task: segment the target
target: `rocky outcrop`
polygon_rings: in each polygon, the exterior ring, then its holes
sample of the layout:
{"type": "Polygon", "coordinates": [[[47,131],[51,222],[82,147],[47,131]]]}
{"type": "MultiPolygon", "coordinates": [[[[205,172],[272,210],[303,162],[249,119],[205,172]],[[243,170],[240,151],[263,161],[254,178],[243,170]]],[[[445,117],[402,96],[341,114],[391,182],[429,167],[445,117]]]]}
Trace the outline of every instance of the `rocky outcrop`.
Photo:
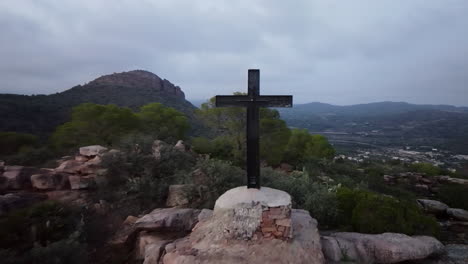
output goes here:
{"type": "Polygon", "coordinates": [[[157,161],[161,160],[162,156],[162,154],[168,147],[169,149],[169,145],[163,141],[159,140],[155,140],[153,143],[152,148],[152,153],[154,157],[157,161]]]}
{"type": "Polygon", "coordinates": [[[70,187],[69,179],[67,175],[63,173],[59,173],[52,171],[49,172],[40,174],[35,174],[31,176],[31,180],[32,186],[34,189],[41,190],[57,190],[66,189],[70,187]]]}
{"type": "MultiPolygon", "coordinates": [[[[139,218],[129,216],[119,230],[108,243],[115,252],[120,253],[126,253],[134,251],[134,257],[139,260],[144,258],[146,263],[157,263],[163,251],[164,246],[170,242],[187,235],[197,223],[200,216],[200,210],[184,208],[161,208],[154,210],[150,213],[139,218]]],[[[204,215],[209,214],[209,212],[205,212],[204,215]]],[[[202,220],[205,217],[201,216],[202,220]]]]}
{"type": "Polygon", "coordinates": [[[452,208],[448,208],[446,211],[449,216],[457,220],[462,221],[467,221],[468,223],[468,211],[467,211],[463,209],[452,208]]]}
{"type": "Polygon", "coordinates": [[[0,216],[5,214],[12,210],[27,207],[33,204],[47,199],[47,195],[43,194],[33,193],[9,193],[11,194],[0,195],[0,216]]]}
{"type": "Polygon", "coordinates": [[[80,147],[79,150],[80,155],[88,157],[92,157],[99,156],[107,152],[108,150],[107,148],[99,145],[94,145],[90,146],[80,147]]]}
{"type": "Polygon", "coordinates": [[[182,152],[188,151],[188,149],[183,140],[178,140],[174,147],[175,150],[184,151],[182,152]]]}
{"type": "Polygon", "coordinates": [[[434,200],[422,199],[418,199],[417,201],[426,212],[434,214],[444,214],[449,207],[449,206],[439,201],[434,200]]]}
{"type": "Polygon", "coordinates": [[[329,236],[325,236],[321,239],[324,255],[330,261],[355,261],[359,263],[398,263],[403,261],[424,259],[430,256],[443,254],[444,248],[443,244],[433,237],[423,236],[415,236],[411,237],[403,234],[389,233],[379,234],[375,235],[343,232],[344,233],[335,233],[329,236]]]}
{"type": "MultiPolygon", "coordinates": [[[[225,193],[217,200],[213,214],[207,213],[203,221],[199,222],[189,236],[169,244],[165,248],[166,252],[162,259],[162,263],[167,264],[196,263],[241,263],[289,263],[307,264],[324,263],[324,258],[321,250],[320,239],[317,228],[317,222],[304,210],[291,210],[290,205],[291,201],[289,195],[281,191],[263,187],[259,190],[239,187],[225,193]],[[267,212],[268,220],[273,220],[273,225],[277,231],[276,227],[282,224],[291,224],[291,235],[287,240],[282,236],[266,235],[262,231],[264,222],[263,208],[267,212]]],[[[270,234],[274,231],[265,230],[270,234]]]]}
{"type": "Polygon", "coordinates": [[[170,231],[191,231],[192,229],[198,221],[198,215],[201,211],[197,209],[185,208],[159,208],[154,210],[150,213],[140,218],[135,224],[136,229],[151,231],[157,231],[161,230],[170,231]]]}
{"type": "Polygon", "coordinates": [[[316,227],[317,223],[306,211],[300,210],[292,210],[292,224],[294,227],[293,239],[287,241],[271,238],[263,239],[256,241],[241,240],[235,239],[234,240],[224,239],[218,240],[219,236],[217,226],[222,225],[216,218],[215,214],[204,222],[200,222],[190,236],[176,241],[166,246],[166,253],[162,259],[163,264],[202,263],[248,264],[282,263],[309,264],[324,263],[324,260],[320,244],[320,238],[316,227]]]}
{"type": "Polygon", "coordinates": [[[3,166],[3,172],[0,176],[0,190],[13,190],[30,189],[32,185],[31,182],[31,175],[39,173],[48,172],[48,170],[44,169],[40,169],[32,167],[16,166],[3,166]]]}

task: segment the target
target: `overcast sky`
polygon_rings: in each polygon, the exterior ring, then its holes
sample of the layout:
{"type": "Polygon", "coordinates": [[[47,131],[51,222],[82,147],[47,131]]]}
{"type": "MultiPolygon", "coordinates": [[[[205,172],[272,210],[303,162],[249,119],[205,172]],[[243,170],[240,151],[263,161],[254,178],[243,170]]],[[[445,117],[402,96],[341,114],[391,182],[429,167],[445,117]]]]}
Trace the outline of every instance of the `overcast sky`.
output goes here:
{"type": "Polygon", "coordinates": [[[382,101],[405,101],[415,103],[450,104],[468,106],[468,0],[352,0],[294,0],[290,1],[226,0],[199,1],[157,0],[81,0],[77,1],[55,0],[0,0],[0,93],[47,94],[66,90],[77,84],[84,84],[104,74],[137,69],[148,70],[180,86],[188,99],[202,99],[218,94],[229,94],[235,91],[246,91],[247,68],[261,69],[261,94],[293,94],[295,103],[317,101],[341,105],[382,101]]]}

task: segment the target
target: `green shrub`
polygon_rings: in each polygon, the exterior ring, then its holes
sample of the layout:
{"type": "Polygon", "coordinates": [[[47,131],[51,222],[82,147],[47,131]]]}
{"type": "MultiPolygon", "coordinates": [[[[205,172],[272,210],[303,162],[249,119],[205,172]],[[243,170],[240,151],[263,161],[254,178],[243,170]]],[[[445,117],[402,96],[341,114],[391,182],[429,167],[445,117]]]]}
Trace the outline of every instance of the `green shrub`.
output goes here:
{"type": "Polygon", "coordinates": [[[468,187],[461,185],[455,184],[451,184],[449,185],[442,185],[438,193],[438,197],[440,200],[448,205],[453,208],[461,208],[467,210],[468,210],[468,187]]]}
{"type": "Polygon", "coordinates": [[[37,137],[31,134],[11,132],[0,132],[0,156],[14,154],[18,152],[23,148],[30,148],[37,147],[39,142],[37,137]]]}
{"type": "Polygon", "coordinates": [[[423,173],[429,176],[434,176],[439,175],[443,172],[442,171],[440,168],[429,163],[414,163],[416,164],[411,164],[410,169],[415,172],[423,173]]]}
{"type": "Polygon", "coordinates": [[[31,207],[15,211],[0,219],[0,248],[13,248],[30,247],[35,242],[44,245],[50,242],[66,238],[74,231],[80,219],[75,211],[61,204],[50,201],[40,203],[31,207]],[[32,239],[32,234],[34,234],[34,239],[32,239]]]}
{"type": "Polygon", "coordinates": [[[28,148],[21,148],[16,154],[5,157],[4,156],[4,160],[9,164],[14,164],[28,166],[44,166],[46,162],[50,161],[54,159],[56,153],[50,149],[46,147],[34,148],[26,147],[28,148]]]}
{"type": "Polygon", "coordinates": [[[208,190],[212,193],[212,195],[215,199],[221,195],[228,190],[238,186],[245,185],[245,179],[246,175],[244,171],[238,167],[234,166],[229,162],[220,160],[212,159],[205,159],[197,161],[195,168],[200,169],[206,176],[206,185],[208,186],[208,190]]]}
{"type": "Polygon", "coordinates": [[[392,197],[378,194],[362,190],[353,190],[346,188],[340,188],[337,192],[338,207],[341,215],[341,224],[345,226],[350,226],[355,232],[370,233],[378,233],[391,232],[404,233],[410,235],[430,235],[437,236],[439,233],[439,227],[434,218],[424,215],[420,208],[416,204],[396,199],[392,197]]]}
{"type": "Polygon", "coordinates": [[[339,217],[338,202],[336,197],[336,193],[333,188],[329,188],[325,185],[316,183],[311,185],[309,189],[309,192],[305,201],[303,208],[309,211],[312,217],[316,218],[316,219],[321,227],[329,228],[336,227],[339,223],[339,217]]]}
{"type": "Polygon", "coordinates": [[[2,263],[34,263],[86,263],[86,245],[81,243],[81,232],[83,224],[79,212],[73,209],[56,202],[48,201],[30,207],[11,212],[0,219],[0,259],[2,259],[2,263]]]}

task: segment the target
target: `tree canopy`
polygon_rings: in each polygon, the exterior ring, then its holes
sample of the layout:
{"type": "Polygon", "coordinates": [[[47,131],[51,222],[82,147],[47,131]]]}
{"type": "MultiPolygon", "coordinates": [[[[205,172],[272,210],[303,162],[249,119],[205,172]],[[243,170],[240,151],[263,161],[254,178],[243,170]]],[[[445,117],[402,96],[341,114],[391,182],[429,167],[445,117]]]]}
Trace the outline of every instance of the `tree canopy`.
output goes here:
{"type": "Polygon", "coordinates": [[[124,136],[134,132],[144,133],[163,140],[178,139],[184,138],[189,126],[187,119],[183,114],[172,108],[166,107],[159,103],[153,103],[145,105],[140,108],[140,112],[134,113],[131,109],[114,105],[101,105],[89,103],[84,103],[73,108],[71,121],[65,123],[57,128],[51,137],[51,141],[54,147],[58,149],[66,149],[78,146],[97,144],[110,145],[118,141],[124,136]]]}

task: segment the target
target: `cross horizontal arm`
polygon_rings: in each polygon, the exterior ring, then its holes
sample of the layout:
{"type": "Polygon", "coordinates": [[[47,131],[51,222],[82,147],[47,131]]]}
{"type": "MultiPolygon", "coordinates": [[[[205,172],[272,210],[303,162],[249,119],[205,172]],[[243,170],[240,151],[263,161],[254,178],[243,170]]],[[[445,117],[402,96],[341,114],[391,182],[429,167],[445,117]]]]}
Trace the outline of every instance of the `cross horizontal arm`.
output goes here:
{"type": "Polygon", "coordinates": [[[245,95],[231,95],[227,96],[215,96],[215,107],[245,107],[249,106],[253,104],[259,107],[292,107],[292,96],[286,95],[275,95],[257,96],[253,97],[245,95]]]}

